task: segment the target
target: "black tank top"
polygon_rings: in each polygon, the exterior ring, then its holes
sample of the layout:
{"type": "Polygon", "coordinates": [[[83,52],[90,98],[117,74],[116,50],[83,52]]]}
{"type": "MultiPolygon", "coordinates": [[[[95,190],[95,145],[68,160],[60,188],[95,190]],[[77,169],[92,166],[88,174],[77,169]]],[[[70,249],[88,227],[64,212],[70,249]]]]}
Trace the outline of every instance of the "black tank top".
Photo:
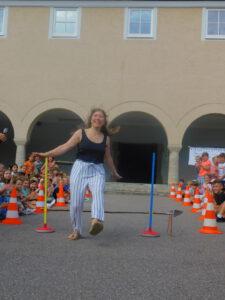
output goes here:
{"type": "Polygon", "coordinates": [[[89,140],[85,132],[85,130],[82,130],[82,137],[81,141],[78,145],[77,159],[87,162],[89,162],[97,164],[103,163],[104,159],[106,144],[107,135],[105,133],[104,136],[103,141],[100,143],[96,143],[89,140]]]}

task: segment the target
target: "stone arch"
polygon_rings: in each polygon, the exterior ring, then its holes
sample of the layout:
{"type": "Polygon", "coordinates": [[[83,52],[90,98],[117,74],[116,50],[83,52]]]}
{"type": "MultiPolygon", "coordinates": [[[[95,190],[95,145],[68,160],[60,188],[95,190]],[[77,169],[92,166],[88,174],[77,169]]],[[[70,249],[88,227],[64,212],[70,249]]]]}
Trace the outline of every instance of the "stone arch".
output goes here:
{"type": "MultiPolygon", "coordinates": [[[[28,157],[30,153],[34,152],[38,152],[47,151],[65,143],[72,135],[75,131],[83,126],[83,121],[79,115],[70,110],[63,108],[55,108],[53,109],[49,109],[43,112],[38,116],[34,120],[31,125],[28,131],[28,139],[26,145],[26,156],[28,157]]],[[[64,154],[57,157],[57,161],[61,168],[65,171],[69,173],[71,167],[75,158],[76,153],[77,149],[74,148],[64,154]]]]}
{"type": "Polygon", "coordinates": [[[212,104],[210,103],[206,103],[193,108],[184,114],[180,119],[177,124],[178,136],[178,138],[181,144],[185,133],[188,127],[196,120],[205,115],[214,114],[225,114],[225,104],[221,103],[216,103],[212,104]]]}
{"type": "Polygon", "coordinates": [[[73,101],[65,99],[50,99],[43,101],[35,106],[34,106],[28,111],[27,111],[22,120],[22,123],[21,134],[26,140],[29,139],[30,132],[33,125],[40,115],[48,111],[55,109],[62,109],[67,110],[72,112],[83,120],[84,120],[85,116],[86,116],[86,112],[85,108],[73,101]]]}
{"type": "Polygon", "coordinates": [[[160,121],[154,116],[152,114],[145,111],[141,111],[133,106],[131,110],[127,110],[123,113],[120,109],[120,114],[118,115],[112,120],[112,116],[110,113],[110,126],[115,127],[120,126],[120,131],[111,137],[113,154],[115,162],[119,171],[122,174],[124,182],[137,182],[148,183],[151,172],[151,153],[156,152],[156,170],[155,183],[163,183],[167,182],[168,170],[168,151],[167,147],[168,143],[168,139],[165,128],[160,121]]]}
{"type": "Polygon", "coordinates": [[[209,111],[205,114],[201,114],[190,123],[187,127],[183,135],[182,142],[182,148],[180,152],[180,157],[179,170],[180,176],[186,179],[191,179],[196,178],[197,171],[194,166],[188,165],[189,151],[189,147],[200,147],[200,151],[203,152],[205,148],[225,148],[225,142],[223,138],[225,135],[225,112],[221,108],[219,112],[213,112],[216,110],[209,111]]]}
{"type": "Polygon", "coordinates": [[[7,104],[1,99],[0,100],[0,110],[9,120],[12,125],[14,133],[14,136],[18,135],[19,131],[20,131],[21,123],[19,117],[18,119],[18,115],[15,110],[14,110],[7,104]]]}
{"type": "Polygon", "coordinates": [[[153,104],[141,101],[127,101],[113,107],[112,107],[107,111],[109,115],[109,122],[110,122],[120,115],[124,113],[135,111],[143,112],[148,114],[152,116],[160,122],[165,132],[167,137],[168,145],[180,145],[180,141],[178,137],[177,131],[174,123],[170,116],[161,108],[153,104]]]}

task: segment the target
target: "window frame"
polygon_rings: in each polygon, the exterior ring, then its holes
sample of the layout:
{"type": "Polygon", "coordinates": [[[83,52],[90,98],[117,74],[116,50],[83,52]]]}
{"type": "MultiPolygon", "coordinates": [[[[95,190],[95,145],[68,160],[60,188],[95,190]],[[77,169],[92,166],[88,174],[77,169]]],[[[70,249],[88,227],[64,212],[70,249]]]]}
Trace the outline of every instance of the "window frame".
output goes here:
{"type": "Polygon", "coordinates": [[[8,7],[6,7],[0,6],[0,9],[4,10],[3,11],[3,21],[2,28],[2,32],[0,32],[0,38],[8,36],[7,35],[8,19],[8,7]]]}
{"type": "Polygon", "coordinates": [[[225,11],[225,8],[203,8],[203,38],[207,40],[225,40],[225,34],[223,35],[208,35],[208,12],[211,11],[225,11]]]}
{"type": "Polygon", "coordinates": [[[80,37],[80,31],[81,13],[81,9],[78,7],[71,8],[57,7],[51,7],[50,9],[50,13],[49,32],[49,38],[56,39],[79,39],[80,37]],[[76,11],[77,13],[77,24],[76,31],[74,34],[56,33],[54,29],[55,27],[55,21],[56,11],[60,11],[58,10],[65,11],[76,11]]]}
{"type": "Polygon", "coordinates": [[[125,9],[125,23],[124,38],[127,39],[147,39],[151,40],[156,39],[157,18],[157,9],[152,7],[151,8],[133,7],[128,7],[126,8],[125,9]],[[133,10],[146,10],[151,11],[151,33],[149,34],[137,34],[129,33],[130,21],[130,12],[133,10]]]}

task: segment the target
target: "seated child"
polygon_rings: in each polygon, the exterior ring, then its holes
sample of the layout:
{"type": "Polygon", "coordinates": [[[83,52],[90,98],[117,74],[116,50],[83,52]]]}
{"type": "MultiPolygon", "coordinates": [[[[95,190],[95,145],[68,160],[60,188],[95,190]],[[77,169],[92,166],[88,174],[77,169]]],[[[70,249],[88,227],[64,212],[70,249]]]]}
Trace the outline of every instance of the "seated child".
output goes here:
{"type": "Polygon", "coordinates": [[[31,179],[30,184],[30,192],[27,197],[27,204],[28,208],[35,209],[36,207],[36,203],[38,192],[37,194],[38,183],[36,179],[31,179]]]}
{"type": "MultiPolygon", "coordinates": [[[[48,159],[48,169],[51,174],[53,171],[54,170],[59,170],[59,166],[57,165],[55,160],[54,157],[49,156],[48,159]]],[[[41,173],[44,177],[45,169],[45,163],[41,168],[41,173]]]]}
{"type": "Polygon", "coordinates": [[[199,187],[199,182],[197,180],[193,180],[188,183],[190,187],[190,193],[193,197],[194,196],[196,188],[199,187]]]}
{"type": "Polygon", "coordinates": [[[29,160],[25,161],[24,165],[26,169],[25,168],[25,173],[29,178],[34,172],[34,158],[33,154],[31,154],[28,159],[29,160]]]}
{"type": "Polygon", "coordinates": [[[182,191],[182,197],[184,197],[185,193],[185,189],[186,187],[184,179],[179,179],[178,186],[180,186],[182,191]]]}
{"type": "Polygon", "coordinates": [[[218,157],[218,179],[220,179],[224,185],[225,181],[225,153],[221,153],[218,157]]]}
{"type": "Polygon", "coordinates": [[[29,196],[30,190],[30,184],[29,179],[26,179],[26,177],[23,181],[21,192],[23,196],[23,197],[27,198],[28,194],[29,196]]]}
{"type": "Polygon", "coordinates": [[[212,191],[211,179],[212,179],[211,175],[207,174],[204,176],[204,182],[201,186],[200,190],[201,194],[205,194],[206,190],[211,191],[212,191]]]}
{"type": "Polygon", "coordinates": [[[223,190],[223,182],[220,180],[215,180],[212,184],[212,188],[215,201],[215,209],[217,216],[217,222],[225,222],[225,194],[223,190]]]}
{"type": "Polygon", "coordinates": [[[41,173],[41,169],[43,165],[43,163],[39,155],[35,155],[34,158],[34,164],[33,162],[34,166],[34,175],[38,177],[39,177],[41,173]]]}
{"type": "Polygon", "coordinates": [[[25,176],[26,174],[26,166],[23,165],[19,167],[18,172],[19,176],[25,176]]]}
{"type": "Polygon", "coordinates": [[[197,187],[199,187],[199,184],[197,180],[193,180],[188,183],[188,184],[190,187],[190,191],[189,189],[190,193],[190,198],[193,203],[193,201],[195,193],[197,187]]]}
{"type": "MultiPolygon", "coordinates": [[[[9,200],[10,194],[10,192],[12,188],[12,178],[11,171],[9,170],[5,170],[3,175],[3,179],[1,183],[0,181],[0,195],[6,198],[8,198],[7,200],[9,200]]],[[[5,201],[7,202],[9,201],[5,201]]]]}
{"type": "Polygon", "coordinates": [[[0,220],[1,220],[5,219],[7,211],[7,207],[10,199],[10,194],[12,187],[11,179],[12,181],[11,171],[9,170],[5,170],[3,174],[3,178],[1,182],[0,183],[0,220]]]}
{"type": "Polygon", "coordinates": [[[10,167],[12,178],[17,178],[18,176],[18,166],[16,163],[14,164],[10,167]]]}
{"type": "Polygon", "coordinates": [[[0,196],[0,221],[4,220],[6,217],[8,202],[6,202],[4,197],[0,196]]]}
{"type": "Polygon", "coordinates": [[[17,199],[19,214],[22,215],[27,215],[32,213],[34,211],[28,207],[27,202],[27,198],[23,195],[22,190],[23,184],[22,180],[18,179],[17,178],[15,185],[17,192],[17,199]]]}
{"type": "Polygon", "coordinates": [[[24,214],[25,208],[26,210],[25,203],[25,199],[22,195],[21,191],[23,182],[21,181],[23,180],[17,179],[15,182],[15,186],[17,193],[17,201],[19,214],[24,214]]]}
{"type": "Polygon", "coordinates": [[[65,202],[68,203],[70,200],[70,186],[69,177],[65,175],[64,175],[63,179],[64,191],[65,202]]]}
{"type": "Polygon", "coordinates": [[[219,161],[218,156],[216,156],[212,158],[212,163],[210,171],[211,176],[217,178],[218,176],[218,165],[219,161]]]}

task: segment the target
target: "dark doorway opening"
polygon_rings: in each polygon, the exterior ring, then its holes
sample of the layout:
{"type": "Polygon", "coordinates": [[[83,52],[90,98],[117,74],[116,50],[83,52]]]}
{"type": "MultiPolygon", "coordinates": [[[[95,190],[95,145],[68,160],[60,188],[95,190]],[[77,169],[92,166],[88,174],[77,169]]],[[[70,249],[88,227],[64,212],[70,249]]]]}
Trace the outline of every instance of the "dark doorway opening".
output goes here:
{"type": "MultiPolygon", "coordinates": [[[[140,183],[148,183],[150,182],[152,163],[152,155],[154,151],[157,155],[157,144],[138,144],[122,143],[118,143],[118,148],[117,167],[120,173],[123,178],[121,181],[125,182],[140,183]]],[[[157,176],[157,165],[156,163],[155,180],[157,176]]]]}
{"type": "Polygon", "coordinates": [[[0,132],[2,132],[4,128],[8,128],[7,139],[6,141],[1,143],[0,152],[0,163],[3,163],[6,167],[7,168],[14,163],[15,163],[16,151],[16,146],[14,140],[14,130],[11,122],[7,116],[2,112],[0,112],[0,132]]]}

